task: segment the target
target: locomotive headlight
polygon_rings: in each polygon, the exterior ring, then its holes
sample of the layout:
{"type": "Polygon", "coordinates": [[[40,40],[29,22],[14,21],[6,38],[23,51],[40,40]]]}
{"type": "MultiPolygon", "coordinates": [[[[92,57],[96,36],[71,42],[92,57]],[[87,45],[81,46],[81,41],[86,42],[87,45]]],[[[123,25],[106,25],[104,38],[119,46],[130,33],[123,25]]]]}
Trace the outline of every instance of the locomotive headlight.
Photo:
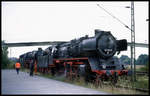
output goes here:
{"type": "Polygon", "coordinates": [[[102,65],[102,68],[105,69],[106,67],[106,65],[102,65]]]}

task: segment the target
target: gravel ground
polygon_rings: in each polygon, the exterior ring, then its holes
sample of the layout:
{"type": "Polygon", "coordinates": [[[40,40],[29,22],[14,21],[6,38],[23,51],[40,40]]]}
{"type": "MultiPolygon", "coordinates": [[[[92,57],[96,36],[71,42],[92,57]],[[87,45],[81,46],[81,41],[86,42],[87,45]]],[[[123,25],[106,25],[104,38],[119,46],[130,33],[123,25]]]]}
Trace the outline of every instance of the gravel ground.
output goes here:
{"type": "Polygon", "coordinates": [[[5,94],[81,94],[79,95],[84,94],[82,95],[87,94],[109,94],[105,92],[101,92],[93,89],[81,87],[76,85],[70,84],[63,82],[50,79],[38,76],[36,76],[30,77],[28,73],[22,72],[20,72],[17,76],[16,70],[2,70],[1,76],[2,90],[2,95],[5,94]]]}

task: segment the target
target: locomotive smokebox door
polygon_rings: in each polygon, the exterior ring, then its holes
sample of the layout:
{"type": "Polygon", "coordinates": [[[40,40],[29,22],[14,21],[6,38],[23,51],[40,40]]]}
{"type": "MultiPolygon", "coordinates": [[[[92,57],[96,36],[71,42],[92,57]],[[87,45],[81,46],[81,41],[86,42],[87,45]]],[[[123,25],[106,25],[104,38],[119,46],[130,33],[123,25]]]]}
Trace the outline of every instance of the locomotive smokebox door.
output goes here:
{"type": "Polygon", "coordinates": [[[106,58],[112,57],[116,52],[116,46],[117,48],[116,40],[112,35],[110,32],[104,32],[106,33],[102,33],[97,39],[97,48],[99,52],[99,55],[101,55],[101,57],[106,58]]]}

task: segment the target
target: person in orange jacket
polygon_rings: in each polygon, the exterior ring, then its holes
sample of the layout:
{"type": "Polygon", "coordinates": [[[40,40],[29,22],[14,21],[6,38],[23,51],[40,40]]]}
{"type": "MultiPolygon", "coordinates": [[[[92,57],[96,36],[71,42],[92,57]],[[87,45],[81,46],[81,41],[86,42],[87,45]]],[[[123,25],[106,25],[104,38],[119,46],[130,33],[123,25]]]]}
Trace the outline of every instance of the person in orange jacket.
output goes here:
{"type": "Polygon", "coordinates": [[[15,65],[15,66],[17,73],[18,74],[19,74],[19,70],[21,66],[21,65],[18,60],[15,65]]]}

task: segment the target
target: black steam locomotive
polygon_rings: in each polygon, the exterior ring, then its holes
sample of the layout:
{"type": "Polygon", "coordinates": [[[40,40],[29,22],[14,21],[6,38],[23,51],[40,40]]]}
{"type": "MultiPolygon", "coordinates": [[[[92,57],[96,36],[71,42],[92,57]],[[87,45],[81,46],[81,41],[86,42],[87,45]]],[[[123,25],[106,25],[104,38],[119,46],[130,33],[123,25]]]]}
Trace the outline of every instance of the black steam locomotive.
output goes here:
{"type": "Polygon", "coordinates": [[[108,80],[110,76],[111,77],[114,77],[123,75],[127,75],[128,71],[124,67],[124,65],[120,62],[118,58],[114,57],[115,53],[119,54],[121,50],[122,51],[128,50],[127,49],[127,41],[124,39],[120,40],[116,40],[116,38],[108,31],[95,30],[95,36],[93,37],[88,37],[87,35],[78,39],[71,40],[70,42],[63,43],[59,43],[55,45],[51,46],[44,50],[40,48],[36,51],[29,52],[24,54],[20,56],[20,60],[24,67],[29,68],[30,63],[28,62],[32,59],[36,60],[35,66],[39,72],[47,73],[51,73],[52,75],[65,74],[67,77],[72,78],[77,78],[82,76],[85,77],[86,82],[87,81],[91,81],[100,79],[103,80],[108,80]]]}

